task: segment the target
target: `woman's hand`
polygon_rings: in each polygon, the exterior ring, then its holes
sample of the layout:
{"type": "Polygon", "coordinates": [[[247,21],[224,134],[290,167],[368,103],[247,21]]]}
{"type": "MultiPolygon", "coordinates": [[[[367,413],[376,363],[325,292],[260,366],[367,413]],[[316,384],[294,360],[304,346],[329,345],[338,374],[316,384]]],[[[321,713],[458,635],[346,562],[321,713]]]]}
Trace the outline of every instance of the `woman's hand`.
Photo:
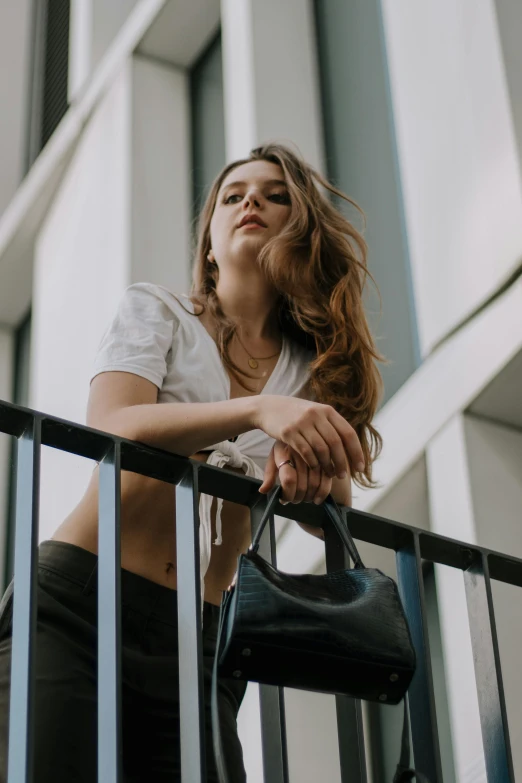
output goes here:
{"type": "Polygon", "coordinates": [[[322,503],[331,491],[332,480],[319,466],[314,469],[310,469],[302,458],[294,449],[278,439],[271,449],[265,468],[264,479],[259,491],[263,494],[268,493],[276,483],[277,476],[279,476],[282,489],[281,496],[281,503],[287,503],[314,502],[318,504],[322,503]],[[289,464],[282,466],[278,472],[277,465],[290,458],[295,465],[295,469],[289,464]]]}
{"type": "MultiPolygon", "coordinates": [[[[312,500],[324,480],[322,474],[328,479],[337,475],[339,479],[344,479],[349,472],[365,471],[364,457],[358,437],[351,425],[331,406],[298,398],[279,395],[259,395],[259,406],[253,426],[262,430],[271,437],[291,447],[295,456],[299,458],[299,467],[296,462],[298,477],[295,487],[299,503],[304,497],[312,500]],[[311,484],[308,492],[308,482],[305,478],[303,463],[311,473],[310,479],[311,484]]],[[[322,499],[327,496],[321,490],[319,494],[322,499]]],[[[285,477],[281,476],[281,483],[286,485],[285,477]]],[[[281,471],[288,470],[288,466],[284,466],[281,471]]]]}

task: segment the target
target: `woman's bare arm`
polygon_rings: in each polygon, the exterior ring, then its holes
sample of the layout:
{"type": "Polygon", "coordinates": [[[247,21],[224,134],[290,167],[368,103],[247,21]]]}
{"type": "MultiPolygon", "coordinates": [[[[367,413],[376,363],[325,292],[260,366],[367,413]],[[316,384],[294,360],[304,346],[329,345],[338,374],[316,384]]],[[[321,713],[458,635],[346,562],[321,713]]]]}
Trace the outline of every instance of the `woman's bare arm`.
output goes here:
{"type": "Polygon", "coordinates": [[[257,411],[257,396],[239,398],[211,403],[165,403],[157,406],[158,387],[146,379],[131,373],[111,371],[98,374],[91,383],[87,412],[87,425],[108,432],[155,447],[161,448],[183,456],[190,456],[204,448],[256,428],[254,422],[257,411]]]}

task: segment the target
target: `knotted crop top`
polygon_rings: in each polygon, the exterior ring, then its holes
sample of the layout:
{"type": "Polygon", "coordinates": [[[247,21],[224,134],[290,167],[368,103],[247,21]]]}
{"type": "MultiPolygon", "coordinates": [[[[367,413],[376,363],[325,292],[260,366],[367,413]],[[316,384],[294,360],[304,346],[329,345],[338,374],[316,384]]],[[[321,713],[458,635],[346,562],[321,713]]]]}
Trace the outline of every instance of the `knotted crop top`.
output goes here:
{"type": "MultiPolygon", "coordinates": [[[[121,298],[115,315],[100,342],[91,375],[91,380],[100,373],[110,371],[125,371],[146,378],[159,388],[157,403],[180,402],[215,402],[230,399],[230,378],[223,364],[216,344],[198,317],[187,313],[184,307],[194,314],[194,306],[186,294],[178,295],[183,304],[166,288],[152,283],[137,283],[128,287],[121,298]]],[[[274,440],[261,430],[255,429],[239,435],[235,442],[225,441],[205,447],[203,451],[211,451],[206,464],[220,467],[229,466],[243,469],[245,474],[262,480],[266,463],[274,440]]],[[[309,377],[309,364],[315,355],[284,335],[279,360],[261,393],[300,397],[309,377]]],[[[202,602],[204,595],[204,577],[209,565],[211,552],[211,516],[212,496],[201,493],[199,510],[200,518],[200,565],[202,602]]],[[[216,514],[216,545],[221,544],[221,512],[223,500],[218,498],[216,514]]]]}

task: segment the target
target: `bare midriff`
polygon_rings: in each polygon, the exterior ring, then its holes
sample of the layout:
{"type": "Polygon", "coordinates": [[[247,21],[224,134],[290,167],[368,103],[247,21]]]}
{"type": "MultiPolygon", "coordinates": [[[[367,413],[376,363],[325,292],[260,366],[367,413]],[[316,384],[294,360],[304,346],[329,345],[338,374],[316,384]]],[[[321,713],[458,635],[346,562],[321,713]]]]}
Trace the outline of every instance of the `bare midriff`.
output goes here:
{"type": "MultiPolygon", "coordinates": [[[[175,486],[167,483],[122,470],[121,477],[121,566],[154,582],[173,589],[177,587],[175,523],[176,519],[175,486]]],[[[223,544],[219,546],[212,545],[210,565],[205,577],[205,600],[216,605],[220,604],[222,591],[226,589],[233,579],[239,554],[246,551],[250,543],[250,519],[248,507],[224,500],[221,514],[223,544]]],[[[70,543],[97,554],[98,528],[98,470],[96,466],[83,498],[55,532],[51,539],[70,543]]],[[[217,504],[214,500],[211,513],[212,531],[212,542],[216,536],[215,520],[217,504]]],[[[209,452],[198,452],[190,457],[206,463],[209,452]]],[[[226,466],[228,470],[243,474],[242,470],[226,466]]]]}

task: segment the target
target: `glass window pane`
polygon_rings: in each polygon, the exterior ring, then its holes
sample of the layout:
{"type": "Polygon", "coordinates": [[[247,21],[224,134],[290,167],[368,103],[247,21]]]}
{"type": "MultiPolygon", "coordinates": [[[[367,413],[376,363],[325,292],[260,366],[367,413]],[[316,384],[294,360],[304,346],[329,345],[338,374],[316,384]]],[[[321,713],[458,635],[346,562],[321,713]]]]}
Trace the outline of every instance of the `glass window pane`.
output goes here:
{"type": "Polygon", "coordinates": [[[191,71],[190,80],[192,128],[193,197],[195,214],[197,214],[207,194],[209,186],[226,162],[224,122],[222,58],[221,34],[219,34],[202,55],[191,71]]]}

